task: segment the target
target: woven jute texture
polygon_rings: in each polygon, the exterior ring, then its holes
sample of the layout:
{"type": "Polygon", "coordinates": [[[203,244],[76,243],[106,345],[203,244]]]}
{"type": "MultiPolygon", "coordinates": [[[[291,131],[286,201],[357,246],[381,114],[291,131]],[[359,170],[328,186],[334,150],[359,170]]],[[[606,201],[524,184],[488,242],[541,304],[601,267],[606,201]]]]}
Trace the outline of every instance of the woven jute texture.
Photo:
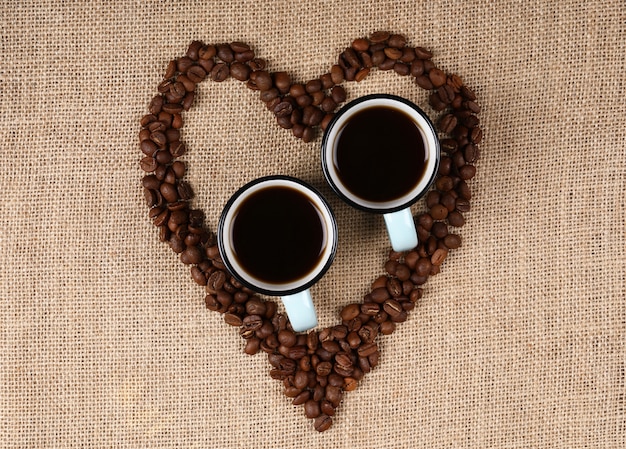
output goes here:
{"type": "MultiPolygon", "coordinates": [[[[302,0],[185,2],[136,1],[70,2],[4,0],[0,6],[0,442],[2,448],[167,448],[171,447],[234,448],[621,448],[626,446],[626,206],[626,6],[622,0],[548,1],[340,1],[302,0]],[[266,354],[247,356],[237,331],[204,306],[204,293],[150,223],[140,185],[138,126],[171,58],[182,56],[190,42],[248,42],[273,71],[284,70],[302,82],[327,72],[351,40],[382,29],[406,35],[410,44],[431,48],[437,67],[460,76],[478,94],[484,136],[467,224],[458,230],[464,241],[426,285],[423,299],[393,335],[380,339],[381,363],[342,401],[331,429],[319,434],[270,376],[266,354]]],[[[351,209],[333,194],[323,180],[319,157],[320,138],[305,144],[280,128],[255,93],[236,80],[202,83],[183,130],[189,181],[197,194],[193,204],[206,212],[208,226],[215,230],[223,204],[238,186],[258,176],[279,173],[300,177],[320,189],[332,204],[339,224],[339,253],[330,271],[313,289],[321,327],[336,324],[341,306],[360,299],[383,269],[389,247],[382,218],[351,209]]],[[[362,83],[344,83],[350,98],[378,91],[411,98],[436,119],[425,94],[409,78],[376,70],[362,83]]]]}

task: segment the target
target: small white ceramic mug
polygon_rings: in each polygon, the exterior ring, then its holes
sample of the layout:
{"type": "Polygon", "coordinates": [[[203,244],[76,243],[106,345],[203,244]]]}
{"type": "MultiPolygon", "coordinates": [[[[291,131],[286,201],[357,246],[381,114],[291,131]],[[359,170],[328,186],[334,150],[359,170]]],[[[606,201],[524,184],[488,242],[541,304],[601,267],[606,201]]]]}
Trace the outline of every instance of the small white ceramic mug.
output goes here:
{"type": "Polygon", "coordinates": [[[309,288],[319,280],[332,264],[337,248],[337,227],[335,217],[325,199],[311,186],[296,178],[278,175],[259,178],[243,186],[229,199],[221,215],[218,230],[218,245],[223,262],[232,275],[245,286],[260,293],[281,298],[294,331],[301,332],[317,326],[317,317],[309,288]]]}
{"type": "Polygon", "coordinates": [[[440,145],[435,129],[428,117],[419,107],[408,100],[397,96],[385,94],[374,94],[358,98],[341,108],[325,130],[321,147],[321,161],[324,174],[332,189],[347,203],[362,210],[383,215],[392,247],[396,251],[406,251],[417,247],[418,238],[410,206],[424,195],[434,180],[438,169],[440,157],[440,145]]]}

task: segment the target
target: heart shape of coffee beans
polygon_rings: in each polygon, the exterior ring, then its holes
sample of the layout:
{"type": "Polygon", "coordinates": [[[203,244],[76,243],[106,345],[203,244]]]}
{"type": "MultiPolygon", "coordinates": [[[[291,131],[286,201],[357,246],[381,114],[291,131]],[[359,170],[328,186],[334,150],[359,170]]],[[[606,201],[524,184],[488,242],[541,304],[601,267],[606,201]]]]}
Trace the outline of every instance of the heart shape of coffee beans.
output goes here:
{"type": "Polygon", "coordinates": [[[305,83],[295,83],[287,72],[268,72],[264,61],[245,43],[206,45],[198,41],[192,42],[184,56],[171,61],[145,116],[141,120],[140,147],[144,155],[139,165],[147,174],[141,179],[150,217],[159,230],[160,240],[168,243],[184,264],[190,265],[193,280],[206,288],[206,308],[222,313],[226,323],[239,328],[240,336],[245,339],[245,353],[252,355],[261,351],[268,354],[271,377],[284,382],[284,392],[295,405],[303,405],[306,417],[313,419],[315,430],[324,431],[329,428],[344,393],[356,389],[360,380],[378,364],[379,352],[377,341],[380,335],[390,335],[414,307],[423,294],[422,286],[431,275],[437,274],[449,251],[460,247],[461,237],[450,230],[464,225],[463,213],[469,211],[471,195],[468,182],[476,173],[475,164],[482,135],[477,115],[480,111],[475,94],[464,85],[460,77],[438,69],[432,61],[432,53],[425,48],[408,46],[405,36],[383,32],[376,32],[367,38],[357,38],[343,51],[327,73],[305,83]],[[429,103],[440,116],[436,122],[439,130],[442,153],[437,179],[426,197],[427,211],[416,216],[419,245],[413,250],[401,253],[391,251],[382,273],[372,284],[363,301],[345,306],[340,313],[341,324],[303,334],[294,333],[286,316],[278,312],[276,303],[243,286],[228,273],[220,257],[214,233],[206,228],[203,211],[192,207],[193,188],[184,180],[185,164],[177,159],[187,151],[179,136],[184,114],[192,105],[197,84],[208,78],[219,83],[231,76],[259,93],[260,98],[275,117],[279,126],[291,130],[294,136],[308,142],[327,126],[340,104],[346,101],[346,93],[341,84],[345,81],[361,81],[375,68],[414,78],[418,87],[430,91],[429,103]]]}

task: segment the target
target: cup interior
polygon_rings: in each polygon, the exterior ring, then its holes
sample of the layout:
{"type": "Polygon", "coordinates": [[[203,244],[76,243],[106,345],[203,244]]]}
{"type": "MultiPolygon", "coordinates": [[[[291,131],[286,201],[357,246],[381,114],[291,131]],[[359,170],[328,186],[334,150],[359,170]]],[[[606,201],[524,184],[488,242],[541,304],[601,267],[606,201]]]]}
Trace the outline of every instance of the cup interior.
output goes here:
{"type": "MultiPolygon", "coordinates": [[[[337,246],[337,227],[335,218],[326,200],[313,187],[298,179],[286,176],[269,176],[254,180],[240,188],[228,201],[221,215],[218,230],[218,246],[224,263],[230,272],[238,281],[257,292],[273,296],[280,296],[293,294],[307,289],[320,279],[332,264],[337,246]],[[280,187],[292,188],[305,196],[316,208],[322,224],[324,243],[322,253],[313,269],[301,277],[284,283],[277,283],[262,279],[250,273],[240,262],[235,254],[233,224],[240,207],[244,201],[256,192],[269,187],[280,187]]],[[[294,248],[294,253],[297,253],[298,248],[294,248]]]]}
{"type": "Polygon", "coordinates": [[[429,118],[419,107],[408,100],[397,96],[385,94],[373,94],[356,99],[346,105],[341,109],[330,123],[324,134],[321,157],[323,170],[327,180],[335,192],[345,201],[357,208],[376,213],[387,213],[397,211],[408,207],[422,196],[433,182],[438,169],[440,157],[440,150],[439,141],[433,125],[429,118]],[[426,165],[421,177],[410,191],[399,197],[386,201],[373,201],[357,196],[343,184],[335,165],[336,151],[338,138],[343,128],[355,115],[364,110],[373,107],[387,107],[397,109],[411,118],[418,128],[424,143],[426,154],[426,165]]]}

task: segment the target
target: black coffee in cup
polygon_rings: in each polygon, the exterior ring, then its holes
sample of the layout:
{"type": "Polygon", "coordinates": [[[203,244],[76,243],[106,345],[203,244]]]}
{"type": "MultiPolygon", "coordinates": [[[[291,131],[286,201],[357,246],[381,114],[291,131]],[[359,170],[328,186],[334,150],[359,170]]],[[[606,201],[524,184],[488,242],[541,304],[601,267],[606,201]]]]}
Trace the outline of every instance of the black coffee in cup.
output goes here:
{"type": "Polygon", "coordinates": [[[377,202],[391,201],[412,191],[424,175],[428,156],[420,130],[412,117],[397,108],[382,105],[369,107],[354,114],[338,132],[333,163],[339,177],[344,186],[355,195],[368,201],[377,202]]]}
{"type": "Polygon", "coordinates": [[[341,108],[327,126],[321,144],[321,162],[325,177],[334,191],[347,203],[362,210],[383,215],[393,250],[398,252],[407,251],[418,246],[417,233],[410,206],[423,196],[433,181],[438,169],[440,154],[439,142],[434,127],[425,113],[416,105],[407,99],[387,94],[371,94],[354,100],[341,108]]]}
{"type": "Polygon", "coordinates": [[[232,223],[232,241],[234,256],[245,271],[254,277],[270,283],[282,284],[295,281],[304,277],[320,263],[327,243],[326,227],[321,212],[308,196],[293,188],[282,185],[265,187],[247,196],[238,207],[232,223]]]}

